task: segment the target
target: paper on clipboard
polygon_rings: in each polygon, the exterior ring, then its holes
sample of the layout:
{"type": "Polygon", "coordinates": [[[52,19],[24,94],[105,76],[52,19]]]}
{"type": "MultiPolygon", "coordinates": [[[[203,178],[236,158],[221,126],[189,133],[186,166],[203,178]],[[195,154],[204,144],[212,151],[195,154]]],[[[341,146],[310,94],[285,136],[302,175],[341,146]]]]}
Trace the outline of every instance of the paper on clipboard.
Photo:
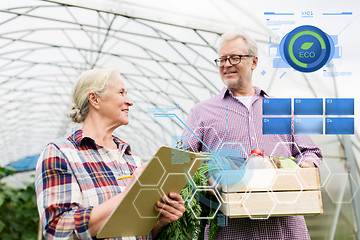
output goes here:
{"type": "Polygon", "coordinates": [[[110,216],[97,234],[96,238],[124,237],[133,236],[141,236],[148,235],[159,219],[160,215],[154,208],[156,201],[160,201],[162,196],[171,192],[175,192],[180,193],[188,181],[188,172],[192,176],[197,170],[204,159],[201,154],[168,147],[162,146],[150,161],[139,176],[137,180],[133,182],[125,196],[110,216]]]}

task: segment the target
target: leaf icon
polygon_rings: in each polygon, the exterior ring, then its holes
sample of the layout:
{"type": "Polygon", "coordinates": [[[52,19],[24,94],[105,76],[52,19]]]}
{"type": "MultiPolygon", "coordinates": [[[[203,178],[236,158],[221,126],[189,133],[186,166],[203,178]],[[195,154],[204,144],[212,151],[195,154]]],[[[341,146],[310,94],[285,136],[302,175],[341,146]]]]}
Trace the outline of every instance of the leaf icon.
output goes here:
{"type": "Polygon", "coordinates": [[[301,47],[301,49],[306,50],[310,48],[311,48],[311,46],[315,43],[313,42],[304,42],[301,47]]]}

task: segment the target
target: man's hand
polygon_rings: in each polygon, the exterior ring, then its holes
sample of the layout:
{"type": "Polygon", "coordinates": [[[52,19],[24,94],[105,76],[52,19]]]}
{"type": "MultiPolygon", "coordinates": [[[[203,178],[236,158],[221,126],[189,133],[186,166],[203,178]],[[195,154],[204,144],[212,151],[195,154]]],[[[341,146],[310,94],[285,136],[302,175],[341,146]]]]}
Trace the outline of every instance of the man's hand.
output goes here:
{"type": "Polygon", "coordinates": [[[309,161],[303,161],[305,162],[300,162],[299,166],[303,168],[315,168],[316,167],[314,163],[309,161]]]}

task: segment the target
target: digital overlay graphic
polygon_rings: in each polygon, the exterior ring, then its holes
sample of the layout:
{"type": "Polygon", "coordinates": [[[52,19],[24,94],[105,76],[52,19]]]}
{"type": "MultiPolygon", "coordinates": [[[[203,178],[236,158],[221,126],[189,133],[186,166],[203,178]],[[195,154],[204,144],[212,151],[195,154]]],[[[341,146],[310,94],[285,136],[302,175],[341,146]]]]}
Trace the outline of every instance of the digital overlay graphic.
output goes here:
{"type": "Polygon", "coordinates": [[[296,70],[302,72],[313,72],[318,70],[328,63],[332,58],[334,54],[334,44],[332,38],[327,34],[320,29],[314,26],[308,25],[304,25],[294,29],[283,37],[280,44],[280,54],[283,60],[296,70]]]}

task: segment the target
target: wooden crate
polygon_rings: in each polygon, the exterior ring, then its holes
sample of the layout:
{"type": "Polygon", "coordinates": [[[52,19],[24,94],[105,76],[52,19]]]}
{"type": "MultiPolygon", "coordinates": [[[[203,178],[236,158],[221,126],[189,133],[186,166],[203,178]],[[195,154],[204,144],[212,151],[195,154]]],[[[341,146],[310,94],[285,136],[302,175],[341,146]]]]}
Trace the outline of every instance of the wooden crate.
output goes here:
{"type": "MultiPolygon", "coordinates": [[[[222,197],[225,202],[219,210],[231,218],[249,217],[266,218],[270,216],[308,215],[315,215],[323,213],[323,209],[321,195],[319,174],[317,168],[301,168],[297,169],[255,169],[246,174],[240,182],[231,186],[222,186],[222,197]]],[[[230,173],[227,177],[232,177],[230,173]]]]}

